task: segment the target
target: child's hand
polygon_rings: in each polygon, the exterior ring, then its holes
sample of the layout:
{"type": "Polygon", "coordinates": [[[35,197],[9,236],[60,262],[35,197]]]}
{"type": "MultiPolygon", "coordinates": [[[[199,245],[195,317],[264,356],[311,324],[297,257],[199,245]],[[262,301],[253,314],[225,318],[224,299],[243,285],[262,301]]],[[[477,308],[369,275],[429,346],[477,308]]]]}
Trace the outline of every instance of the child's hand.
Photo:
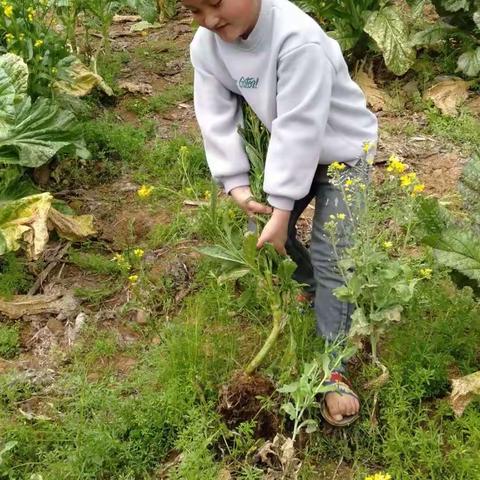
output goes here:
{"type": "Polygon", "coordinates": [[[288,233],[288,225],[290,217],[290,211],[274,209],[272,216],[263,229],[257,244],[257,248],[261,248],[266,243],[272,244],[277,252],[282,255],[286,255],[285,242],[286,244],[288,233]]]}
{"type": "Polygon", "coordinates": [[[248,216],[252,216],[256,214],[271,214],[273,209],[269,206],[258,202],[253,199],[252,193],[249,186],[241,186],[235,188],[230,191],[230,194],[235,202],[246,212],[248,216]]]}

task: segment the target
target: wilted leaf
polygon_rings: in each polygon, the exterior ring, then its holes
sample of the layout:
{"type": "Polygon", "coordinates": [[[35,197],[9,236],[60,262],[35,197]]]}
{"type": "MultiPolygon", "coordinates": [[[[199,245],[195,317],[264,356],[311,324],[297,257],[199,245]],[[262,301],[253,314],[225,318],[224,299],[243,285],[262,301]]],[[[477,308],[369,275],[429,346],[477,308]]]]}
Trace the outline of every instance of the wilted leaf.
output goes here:
{"type": "Polygon", "coordinates": [[[29,258],[33,259],[37,259],[44,248],[48,240],[47,220],[52,198],[49,192],[30,196],[16,201],[0,203],[0,256],[9,251],[17,251],[23,244],[29,258]]]}
{"type": "Polygon", "coordinates": [[[261,447],[256,457],[256,459],[269,467],[263,480],[297,480],[301,466],[301,462],[295,455],[295,450],[292,438],[287,438],[282,435],[277,434],[272,442],[268,441],[261,447]]]}
{"type": "Polygon", "coordinates": [[[73,241],[77,241],[82,240],[91,235],[94,235],[96,232],[93,226],[93,215],[72,216],[64,214],[52,207],[49,212],[48,219],[58,233],[60,237],[73,241]]]}
{"type": "Polygon", "coordinates": [[[414,63],[416,56],[415,50],[410,46],[407,26],[399,14],[395,7],[387,6],[371,14],[364,28],[365,32],[369,34],[375,41],[382,52],[387,66],[395,75],[404,75],[414,63]]]}
{"type": "Polygon", "coordinates": [[[480,395],[480,371],[474,373],[461,378],[452,380],[452,391],[450,397],[450,403],[454,412],[457,417],[461,416],[470,402],[480,395]]]}
{"type": "Polygon", "coordinates": [[[435,106],[440,109],[443,114],[448,115],[456,115],[458,106],[468,98],[468,93],[469,83],[463,80],[455,78],[451,78],[440,81],[428,89],[423,97],[428,100],[432,100],[435,106]]]}
{"type": "Polygon", "coordinates": [[[88,95],[95,87],[99,86],[107,95],[111,96],[114,94],[112,90],[105,82],[101,76],[93,72],[77,58],[67,57],[69,58],[63,60],[63,78],[54,83],[54,88],[59,91],[75,97],[82,97],[88,95]]]}
{"type": "Polygon", "coordinates": [[[354,79],[360,87],[366,97],[367,103],[371,106],[373,111],[388,111],[393,102],[391,97],[385,92],[379,89],[372,76],[372,75],[360,70],[358,70],[355,75],[354,79]]]}

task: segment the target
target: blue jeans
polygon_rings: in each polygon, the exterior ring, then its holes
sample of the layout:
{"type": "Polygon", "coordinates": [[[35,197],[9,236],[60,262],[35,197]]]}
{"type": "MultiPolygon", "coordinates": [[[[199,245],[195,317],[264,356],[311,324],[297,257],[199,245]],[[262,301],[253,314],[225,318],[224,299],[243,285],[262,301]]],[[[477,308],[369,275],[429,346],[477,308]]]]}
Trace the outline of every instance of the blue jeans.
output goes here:
{"type": "MultiPolygon", "coordinates": [[[[327,340],[339,339],[348,333],[351,323],[351,317],[355,306],[339,300],[333,294],[334,289],[343,285],[344,281],[337,268],[337,259],[328,235],[324,228],[325,223],[331,220],[330,215],[345,214],[345,220],[339,223],[337,234],[338,242],[336,246],[337,251],[340,255],[345,248],[351,245],[355,228],[353,222],[349,220],[348,210],[341,190],[332,184],[327,174],[328,165],[319,165],[315,174],[310,191],[304,198],[296,201],[290,218],[286,248],[288,254],[297,263],[297,269],[293,275],[295,280],[305,285],[305,290],[315,295],[314,305],[316,320],[317,333],[327,340]],[[313,219],[310,251],[297,239],[296,224],[301,214],[315,197],[315,211],[313,219]]],[[[352,179],[357,178],[366,185],[369,180],[369,172],[370,168],[364,157],[358,161],[355,167],[347,167],[342,173],[342,177],[352,179]]]]}

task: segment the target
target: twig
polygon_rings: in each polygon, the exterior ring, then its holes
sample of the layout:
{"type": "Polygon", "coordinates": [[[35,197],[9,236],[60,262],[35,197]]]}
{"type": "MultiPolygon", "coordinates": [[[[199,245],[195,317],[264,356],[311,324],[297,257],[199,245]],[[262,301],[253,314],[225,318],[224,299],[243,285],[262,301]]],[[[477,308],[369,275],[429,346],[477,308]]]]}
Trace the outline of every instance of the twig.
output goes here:
{"type": "Polygon", "coordinates": [[[343,462],[344,457],[342,456],[334,472],[334,474],[331,480],[335,480],[339,469],[341,465],[343,462]]]}
{"type": "Polygon", "coordinates": [[[35,282],[28,292],[28,295],[35,295],[42,285],[52,270],[57,266],[59,262],[71,246],[71,242],[67,242],[67,243],[57,255],[55,256],[53,261],[47,265],[47,267],[40,273],[35,282]]]}

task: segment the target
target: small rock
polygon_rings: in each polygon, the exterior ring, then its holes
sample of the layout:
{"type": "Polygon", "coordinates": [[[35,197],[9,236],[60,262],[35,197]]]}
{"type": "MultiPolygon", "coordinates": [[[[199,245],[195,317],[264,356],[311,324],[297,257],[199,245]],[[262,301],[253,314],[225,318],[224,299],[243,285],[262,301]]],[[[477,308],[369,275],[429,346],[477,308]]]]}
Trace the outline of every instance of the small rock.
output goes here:
{"type": "Polygon", "coordinates": [[[139,309],[136,312],[136,322],[141,325],[146,325],[148,322],[148,314],[145,310],[139,309]]]}

